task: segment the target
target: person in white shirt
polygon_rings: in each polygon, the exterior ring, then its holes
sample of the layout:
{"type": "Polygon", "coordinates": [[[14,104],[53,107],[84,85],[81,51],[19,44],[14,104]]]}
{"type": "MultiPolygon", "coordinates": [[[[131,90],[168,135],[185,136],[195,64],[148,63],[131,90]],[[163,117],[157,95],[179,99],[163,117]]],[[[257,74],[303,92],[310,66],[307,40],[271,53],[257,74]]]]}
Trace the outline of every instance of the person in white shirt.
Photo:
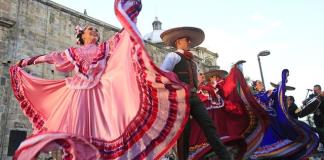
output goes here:
{"type": "MultiPolygon", "coordinates": [[[[193,27],[179,27],[171,29],[164,31],[161,35],[161,39],[169,46],[175,47],[177,51],[168,53],[165,58],[160,68],[163,70],[168,71],[174,72],[182,82],[186,83],[189,87],[191,92],[189,100],[190,104],[190,113],[193,118],[197,121],[204,133],[209,143],[213,150],[216,154],[221,160],[232,160],[231,156],[224,145],[218,137],[217,133],[216,128],[206,109],[204,105],[199,98],[196,93],[198,86],[197,66],[193,60],[193,56],[189,49],[193,47],[197,46],[203,42],[204,38],[204,33],[201,29],[193,27]]],[[[178,142],[178,153],[179,159],[187,159],[189,154],[189,146],[190,126],[191,125],[187,124],[178,142]]]]}

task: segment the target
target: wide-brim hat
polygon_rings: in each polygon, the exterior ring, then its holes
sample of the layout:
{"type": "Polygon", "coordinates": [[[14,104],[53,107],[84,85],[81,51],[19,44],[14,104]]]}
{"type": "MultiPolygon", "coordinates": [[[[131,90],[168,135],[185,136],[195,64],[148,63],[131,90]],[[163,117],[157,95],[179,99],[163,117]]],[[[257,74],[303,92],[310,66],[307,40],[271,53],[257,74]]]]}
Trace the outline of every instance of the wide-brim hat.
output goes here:
{"type": "MultiPolygon", "coordinates": [[[[286,84],[286,87],[285,87],[287,91],[291,90],[295,90],[295,87],[291,86],[287,86],[286,84]]],[[[279,84],[276,84],[272,82],[270,82],[271,86],[275,88],[277,88],[279,84]]]]}
{"type": "Polygon", "coordinates": [[[216,69],[217,70],[211,70],[205,73],[204,74],[206,79],[209,80],[209,78],[211,78],[213,76],[218,76],[222,78],[225,78],[228,74],[228,72],[224,70],[220,70],[216,69]]]}
{"type": "Polygon", "coordinates": [[[178,28],[174,28],[164,31],[160,36],[162,40],[166,45],[175,47],[175,42],[177,39],[184,38],[189,38],[190,42],[191,40],[190,47],[194,47],[199,45],[203,42],[205,38],[205,34],[204,33],[200,28],[192,27],[176,27],[178,28]]]}

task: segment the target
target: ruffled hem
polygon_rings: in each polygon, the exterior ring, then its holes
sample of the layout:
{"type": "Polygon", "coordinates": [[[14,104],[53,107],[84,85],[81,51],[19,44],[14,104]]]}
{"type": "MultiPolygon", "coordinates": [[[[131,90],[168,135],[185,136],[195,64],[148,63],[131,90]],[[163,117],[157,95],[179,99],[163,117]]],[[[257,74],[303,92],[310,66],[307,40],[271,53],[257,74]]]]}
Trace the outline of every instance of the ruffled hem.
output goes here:
{"type": "MultiPolygon", "coordinates": [[[[234,154],[235,159],[239,160],[242,159],[243,159],[244,154],[246,151],[246,147],[247,145],[243,137],[229,136],[223,136],[225,137],[220,137],[221,140],[224,145],[226,145],[227,148],[231,148],[231,149],[230,153],[234,154]],[[232,152],[233,151],[236,151],[234,152],[236,153],[232,152]]],[[[191,160],[198,160],[200,159],[212,151],[212,150],[211,146],[207,143],[202,143],[200,144],[196,144],[196,145],[189,148],[190,153],[189,158],[191,160]]]]}
{"type": "Polygon", "coordinates": [[[12,66],[9,70],[10,71],[11,83],[14,95],[18,101],[23,112],[26,115],[30,122],[32,122],[33,128],[36,133],[47,130],[44,126],[45,120],[43,116],[39,113],[26,97],[23,89],[21,84],[23,83],[21,80],[21,75],[22,69],[16,65],[12,66]]]}
{"type": "MultiPolygon", "coordinates": [[[[250,156],[259,145],[263,139],[264,133],[268,125],[268,121],[267,114],[264,110],[259,107],[258,104],[255,99],[251,92],[249,87],[246,83],[246,82],[242,73],[239,69],[237,65],[236,65],[232,68],[231,72],[232,72],[237,75],[236,84],[233,85],[237,87],[238,94],[245,106],[245,108],[249,118],[249,123],[246,129],[241,134],[245,139],[247,145],[246,150],[243,157],[246,158],[250,156]]],[[[230,95],[227,93],[225,93],[225,95],[230,95]]]]}
{"type": "Polygon", "coordinates": [[[79,136],[70,134],[62,133],[47,132],[47,133],[38,134],[30,137],[23,141],[17,150],[15,156],[12,158],[15,160],[36,159],[38,154],[42,152],[52,151],[57,150],[63,150],[64,152],[61,158],[65,160],[71,160],[75,159],[82,160],[92,160],[99,159],[100,155],[98,149],[94,146],[87,140],[79,136]]]}

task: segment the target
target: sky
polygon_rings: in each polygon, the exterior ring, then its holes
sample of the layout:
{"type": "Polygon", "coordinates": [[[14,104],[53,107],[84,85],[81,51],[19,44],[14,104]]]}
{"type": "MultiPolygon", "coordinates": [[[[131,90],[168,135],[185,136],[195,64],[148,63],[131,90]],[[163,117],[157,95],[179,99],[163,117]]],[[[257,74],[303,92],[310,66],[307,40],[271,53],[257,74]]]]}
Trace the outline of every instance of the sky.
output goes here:
{"type": "MultiPolygon", "coordinates": [[[[248,61],[244,65],[244,75],[249,77],[253,80],[261,80],[257,56],[260,51],[269,50],[271,54],[264,57],[260,57],[266,88],[271,89],[270,82],[276,83],[280,81],[282,69],[287,69],[290,71],[287,85],[294,86],[296,90],[287,92],[286,94],[295,96],[296,104],[300,106],[307,93],[306,88],[312,89],[315,84],[320,84],[324,89],[324,1],[320,0],[246,0],[205,0],[201,1],[193,0],[142,0],[143,7],[138,19],[138,27],[142,35],[153,31],[152,24],[156,16],[162,23],[162,29],[166,30],[170,28],[184,26],[191,26],[198,27],[204,30],[205,34],[205,40],[201,46],[219,54],[217,64],[223,69],[229,71],[232,64],[239,60],[244,60],[248,61]]],[[[93,1],[85,0],[55,0],[53,1],[83,13],[86,8],[88,16],[101,20],[117,27],[121,27],[114,13],[113,6],[114,0],[97,0],[93,1]]]]}

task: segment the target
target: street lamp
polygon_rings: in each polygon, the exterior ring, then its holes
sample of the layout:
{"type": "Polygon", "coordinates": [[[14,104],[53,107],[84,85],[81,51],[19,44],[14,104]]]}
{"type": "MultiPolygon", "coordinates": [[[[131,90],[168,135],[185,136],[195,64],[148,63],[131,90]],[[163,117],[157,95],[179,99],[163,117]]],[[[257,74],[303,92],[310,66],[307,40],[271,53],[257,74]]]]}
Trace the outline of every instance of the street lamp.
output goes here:
{"type": "Polygon", "coordinates": [[[262,68],[261,65],[260,56],[266,56],[270,55],[270,51],[266,50],[259,52],[257,56],[259,65],[260,72],[263,85],[264,85],[264,89],[265,88],[265,84],[263,76],[262,68]]]}

